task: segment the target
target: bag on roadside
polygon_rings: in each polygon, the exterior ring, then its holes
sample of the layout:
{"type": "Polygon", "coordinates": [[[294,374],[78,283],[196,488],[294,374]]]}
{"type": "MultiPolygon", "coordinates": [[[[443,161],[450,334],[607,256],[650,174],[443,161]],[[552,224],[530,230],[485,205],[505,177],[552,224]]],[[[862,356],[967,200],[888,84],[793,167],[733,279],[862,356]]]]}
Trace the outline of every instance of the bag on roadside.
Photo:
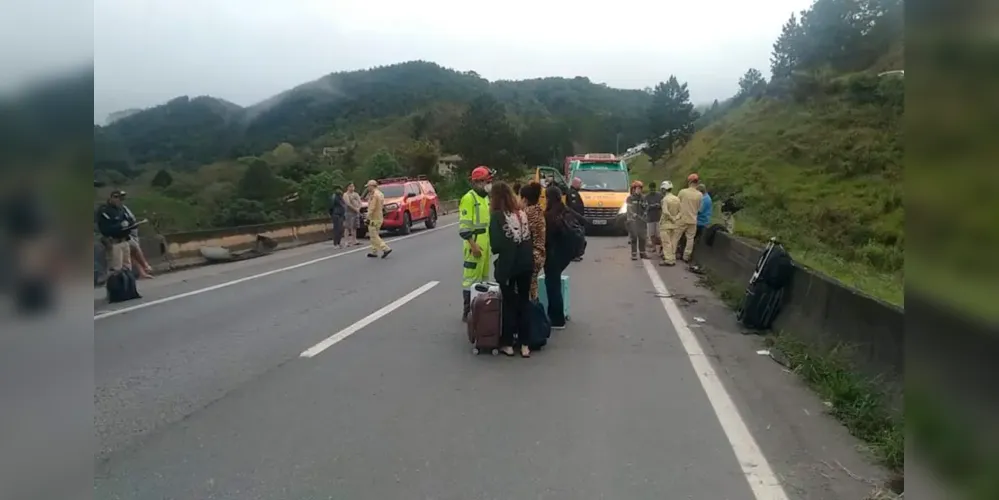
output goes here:
{"type": "Polygon", "coordinates": [[[749,328],[765,330],[771,327],[781,307],[785,287],[790,283],[794,268],[792,259],[784,247],[772,237],[758,261],[753,275],[750,280],[746,293],[737,313],[737,320],[745,326],[749,328]]]}
{"type": "Polygon", "coordinates": [[[502,298],[500,292],[489,290],[484,292],[473,295],[470,304],[470,311],[467,321],[467,333],[469,341],[473,344],[473,353],[477,354],[484,351],[488,351],[497,354],[499,348],[502,329],[502,298]]]}
{"type": "Polygon", "coordinates": [[[142,298],[137,290],[136,279],[131,270],[124,269],[118,271],[112,272],[105,283],[109,303],[117,303],[142,298]]]}

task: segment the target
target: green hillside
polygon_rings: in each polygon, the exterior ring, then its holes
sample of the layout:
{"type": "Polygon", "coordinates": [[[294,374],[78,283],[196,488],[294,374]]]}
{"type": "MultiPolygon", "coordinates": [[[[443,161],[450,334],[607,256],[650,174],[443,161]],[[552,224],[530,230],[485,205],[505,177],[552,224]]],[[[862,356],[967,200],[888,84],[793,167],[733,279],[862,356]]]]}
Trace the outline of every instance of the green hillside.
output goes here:
{"type": "Polygon", "coordinates": [[[745,103],[699,133],[676,155],[651,165],[646,157],[634,163],[635,173],[645,180],[669,178],[680,185],[689,172],[698,172],[718,203],[728,194],[736,194],[746,207],[738,214],[736,232],[762,241],[774,235],[786,242],[797,259],[871,294],[901,304],[904,256],[903,162],[901,82],[895,78],[879,81],[876,76],[859,75],[830,82],[832,93],[809,103],[793,103],[766,98],[745,103]]]}

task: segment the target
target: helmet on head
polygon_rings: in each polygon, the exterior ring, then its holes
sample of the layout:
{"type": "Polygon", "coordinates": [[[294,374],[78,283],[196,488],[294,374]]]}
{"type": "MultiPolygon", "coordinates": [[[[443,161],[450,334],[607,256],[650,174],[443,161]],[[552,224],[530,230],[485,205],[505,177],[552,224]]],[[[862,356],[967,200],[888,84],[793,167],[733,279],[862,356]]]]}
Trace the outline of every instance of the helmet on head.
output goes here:
{"type": "Polygon", "coordinates": [[[482,166],[478,166],[472,170],[470,176],[470,180],[474,182],[477,181],[490,181],[493,175],[491,171],[488,167],[482,166]]]}
{"type": "Polygon", "coordinates": [[[699,175],[696,173],[691,173],[687,178],[687,182],[699,182],[699,175]]]}
{"type": "Polygon", "coordinates": [[[666,180],[661,183],[660,188],[662,190],[670,190],[674,187],[671,181],[666,180]]]}
{"type": "Polygon", "coordinates": [[[644,185],[643,185],[642,181],[638,180],[636,180],[631,183],[631,189],[639,188],[643,188],[644,185]]]}

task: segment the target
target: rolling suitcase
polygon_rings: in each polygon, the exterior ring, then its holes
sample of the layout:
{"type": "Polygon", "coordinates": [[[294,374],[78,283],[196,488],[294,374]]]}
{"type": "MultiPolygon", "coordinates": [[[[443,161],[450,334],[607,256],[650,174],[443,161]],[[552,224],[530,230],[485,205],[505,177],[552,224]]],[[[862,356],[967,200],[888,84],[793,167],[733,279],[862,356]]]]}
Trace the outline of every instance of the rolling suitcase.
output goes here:
{"type": "MultiPolygon", "coordinates": [[[[562,274],[561,277],[561,288],[563,300],[563,313],[567,321],[570,319],[570,303],[569,280],[569,276],[562,274]]],[[[541,273],[538,278],[538,299],[546,312],[548,305],[546,286],[545,283],[546,277],[544,273],[541,273]]]]}
{"type": "Polygon", "coordinates": [[[473,294],[470,304],[470,312],[467,323],[467,332],[469,341],[473,344],[472,354],[487,351],[494,355],[498,355],[500,342],[502,323],[502,297],[498,291],[488,290],[473,294]]]}

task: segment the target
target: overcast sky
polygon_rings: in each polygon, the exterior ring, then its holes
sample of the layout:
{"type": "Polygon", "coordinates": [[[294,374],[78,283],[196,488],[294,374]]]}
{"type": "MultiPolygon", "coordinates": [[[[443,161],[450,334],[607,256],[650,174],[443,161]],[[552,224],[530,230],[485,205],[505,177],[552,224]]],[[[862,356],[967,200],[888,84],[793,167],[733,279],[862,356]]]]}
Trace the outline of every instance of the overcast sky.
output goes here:
{"type": "MultiPolygon", "coordinates": [[[[770,49],[788,15],[808,6],[810,0],[766,0],[758,3],[741,0],[618,0],[601,2],[572,0],[507,0],[500,2],[447,0],[97,0],[93,2],[93,52],[95,56],[95,122],[102,123],[109,113],[133,107],[150,107],[180,95],[213,95],[247,106],[294,86],[333,72],[422,59],[460,70],[474,70],[487,79],[518,79],[548,76],[583,76],[615,87],[636,88],[651,86],[673,74],[688,82],[695,104],[733,95],[740,75],[751,66],[768,75],[770,49]]],[[[49,4],[61,0],[31,0],[49,4]]]]}

